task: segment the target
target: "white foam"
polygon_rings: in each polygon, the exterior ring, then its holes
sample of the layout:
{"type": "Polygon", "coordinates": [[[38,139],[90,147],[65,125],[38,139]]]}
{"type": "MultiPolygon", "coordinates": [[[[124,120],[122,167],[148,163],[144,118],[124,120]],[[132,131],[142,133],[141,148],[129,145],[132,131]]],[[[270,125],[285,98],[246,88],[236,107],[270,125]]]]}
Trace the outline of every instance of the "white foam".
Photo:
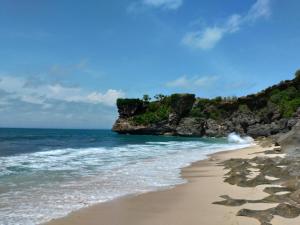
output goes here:
{"type": "Polygon", "coordinates": [[[232,133],[228,135],[228,142],[231,143],[246,144],[252,144],[254,142],[253,138],[252,138],[248,136],[242,137],[239,135],[235,133],[232,133]]]}
{"type": "Polygon", "coordinates": [[[187,166],[194,162],[205,158],[207,154],[213,153],[222,150],[229,150],[248,146],[249,144],[236,142],[228,144],[208,143],[200,141],[171,141],[169,142],[150,142],[143,144],[127,145],[110,148],[89,148],[75,149],[69,148],[5,157],[0,157],[0,221],[4,224],[14,224],[31,225],[47,221],[53,218],[61,217],[74,210],[97,203],[110,200],[124,195],[141,193],[169,187],[185,182],[180,176],[180,168],[187,166]]]}

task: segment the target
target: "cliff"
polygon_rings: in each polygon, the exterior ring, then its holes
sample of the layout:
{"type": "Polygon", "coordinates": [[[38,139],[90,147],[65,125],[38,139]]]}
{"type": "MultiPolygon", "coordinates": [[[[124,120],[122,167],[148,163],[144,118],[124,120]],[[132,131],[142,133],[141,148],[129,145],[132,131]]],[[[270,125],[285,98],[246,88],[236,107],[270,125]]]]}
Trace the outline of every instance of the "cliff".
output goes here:
{"type": "Polygon", "coordinates": [[[238,98],[234,97],[226,98],[219,97],[212,99],[199,98],[192,94],[175,94],[168,96],[157,95],[155,101],[151,101],[147,98],[143,100],[137,99],[118,99],[117,104],[119,116],[113,127],[114,131],[124,134],[143,134],[193,136],[215,136],[213,137],[225,136],[232,132],[256,137],[275,135],[279,133],[286,133],[296,124],[300,116],[300,84],[300,71],[297,71],[294,79],[283,81],[258,93],[238,98]]]}

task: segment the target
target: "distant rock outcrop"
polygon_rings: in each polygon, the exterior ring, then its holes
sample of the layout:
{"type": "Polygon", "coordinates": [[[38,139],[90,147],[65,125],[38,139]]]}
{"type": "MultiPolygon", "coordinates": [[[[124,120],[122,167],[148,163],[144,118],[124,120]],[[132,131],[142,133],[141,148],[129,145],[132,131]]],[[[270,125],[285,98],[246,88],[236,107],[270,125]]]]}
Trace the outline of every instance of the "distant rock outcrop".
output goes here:
{"type": "Polygon", "coordinates": [[[218,97],[213,99],[197,98],[192,94],[175,94],[168,96],[159,95],[156,101],[143,100],[137,99],[118,99],[117,104],[119,115],[118,119],[113,126],[113,130],[119,133],[138,134],[172,135],[189,136],[211,136],[216,137],[225,136],[233,132],[254,137],[254,138],[273,135],[290,131],[300,118],[300,110],[296,110],[300,107],[300,72],[297,71],[295,79],[281,82],[258,93],[238,98],[226,98],[218,97]]]}

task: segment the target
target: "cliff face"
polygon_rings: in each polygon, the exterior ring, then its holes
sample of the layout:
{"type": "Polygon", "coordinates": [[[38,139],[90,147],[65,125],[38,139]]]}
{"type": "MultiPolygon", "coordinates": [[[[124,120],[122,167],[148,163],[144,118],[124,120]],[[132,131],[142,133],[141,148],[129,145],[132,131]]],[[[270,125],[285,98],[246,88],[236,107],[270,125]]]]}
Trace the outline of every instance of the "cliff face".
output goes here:
{"type": "Polygon", "coordinates": [[[154,102],[147,102],[136,99],[119,99],[117,102],[118,111],[120,116],[115,123],[113,127],[113,130],[119,133],[138,134],[157,134],[155,135],[167,134],[176,135],[175,130],[178,124],[183,118],[189,114],[192,108],[195,101],[195,95],[191,94],[174,94],[167,98],[154,102]],[[132,113],[125,113],[130,112],[132,113]]]}
{"type": "Polygon", "coordinates": [[[225,136],[232,132],[238,133],[242,135],[248,135],[253,137],[268,136],[288,132],[296,124],[300,117],[300,85],[299,71],[295,79],[281,82],[281,83],[268,88],[256,94],[238,98],[224,98],[218,97],[214,99],[209,99],[197,98],[192,94],[174,94],[170,96],[161,96],[155,101],[150,102],[137,99],[118,99],[117,105],[120,116],[113,126],[113,130],[119,133],[138,134],[151,134],[160,135],[164,134],[186,136],[215,136],[213,137],[225,136]]]}

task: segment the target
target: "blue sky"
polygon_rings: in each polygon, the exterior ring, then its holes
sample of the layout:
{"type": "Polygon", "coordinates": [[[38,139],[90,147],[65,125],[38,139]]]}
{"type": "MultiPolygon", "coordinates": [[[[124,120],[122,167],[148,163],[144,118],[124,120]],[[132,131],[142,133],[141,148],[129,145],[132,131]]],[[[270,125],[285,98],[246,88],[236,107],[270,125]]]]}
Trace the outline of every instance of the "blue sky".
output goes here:
{"type": "Polygon", "coordinates": [[[154,95],[158,93],[167,94],[178,92],[192,92],[202,97],[229,96],[239,96],[255,92],[285,79],[291,79],[299,66],[300,27],[299,0],[280,1],[276,0],[226,0],[112,0],[108,1],[90,0],[82,1],[60,0],[0,0],[0,127],[46,127],[69,128],[110,128],[117,115],[115,101],[119,97],[140,97],[144,94],[154,95]]]}

